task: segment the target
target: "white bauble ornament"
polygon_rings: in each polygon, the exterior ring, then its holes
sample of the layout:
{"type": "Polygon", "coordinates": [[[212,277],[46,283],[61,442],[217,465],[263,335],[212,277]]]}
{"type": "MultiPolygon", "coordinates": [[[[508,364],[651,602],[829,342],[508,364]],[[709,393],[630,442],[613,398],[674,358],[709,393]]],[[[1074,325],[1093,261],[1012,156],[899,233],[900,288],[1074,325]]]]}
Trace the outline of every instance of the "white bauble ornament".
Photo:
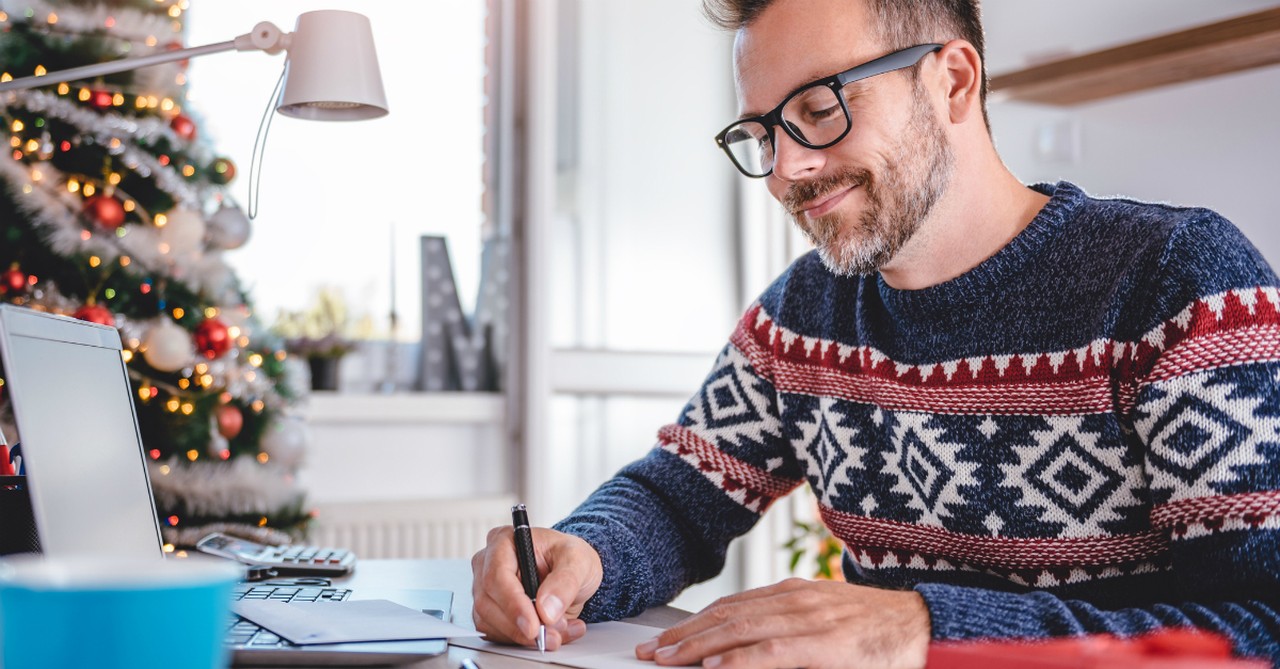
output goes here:
{"type": "Polygon", "coordinates": [[[143,357],[150,366],[162,372],[172,372],[178,370],[191,363],[194,356],[194,345],[188,332],[168,318],[160,317],[143,337],[143,357]]]}
{"type": "Polygon", "coordinates": [[[166,224],[159,228],[161,242],[168,244],[170,253],[174,255],[188,255],[202,250],[206,227],[204,219],[200,212],[179,206],[166,214],[167,220],[166,224]]]}
{"type": "Polygon", "coordinates": [[[301,464],[309,438],[305,422],[301,418],[290,416],[281,416],[266,427],[260,445],[261,450],[267,454],[271,463],[290,469],[295,468],[301,464]]]}
{"type": "Polygon", "coordinates": [[[208,243],[210,247],[228,250],[236,249],[242,247],[249,238],[251,230],[250,222],[247,216],[238,206],[224,204],[207,220],[207,229],[208,243]]]}

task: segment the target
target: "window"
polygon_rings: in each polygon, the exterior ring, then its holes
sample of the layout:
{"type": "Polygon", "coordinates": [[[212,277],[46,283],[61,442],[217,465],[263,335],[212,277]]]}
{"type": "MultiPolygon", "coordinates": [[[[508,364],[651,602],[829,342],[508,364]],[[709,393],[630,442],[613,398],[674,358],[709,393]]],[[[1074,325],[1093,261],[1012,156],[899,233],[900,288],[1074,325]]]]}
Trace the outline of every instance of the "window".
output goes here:
{"type": "MultiPolygon", "coordinates": [[[[279,308],[303,308],[318,285],[341,287],[353,308],[375,319],[378,336],[385,336],[391,304],[392,265],[401,339],[417,340],[419,328],[419,235],[447,235],[464,310],[470,312],[479,281],[482,215],[484,2],[403,3],[390,0],[331,0],[323,9],[342,9],[367,15],[371,22],[391,114],[381,119],[348,123],[324,123],[277,116],[272,122],[262,169],[261,204],[249,244],[227,256],[256,302],[261,319],[269,325],[279,308]]],[[[247,211],[251,152],[258,125],[284,62],[283,56],[230,53],[193,59],[189,68],[189,107],[202,135],[212,141],[212,150],[233,160],[238,172],[230,193],[247,211]]],[[[298,14],[320,8],[307,0],[223,0],[194,4],[186,18],[188,45],[215,43],[249,32],[258,21],[271,21],[285,31],[292,31],[298,14]]]]}

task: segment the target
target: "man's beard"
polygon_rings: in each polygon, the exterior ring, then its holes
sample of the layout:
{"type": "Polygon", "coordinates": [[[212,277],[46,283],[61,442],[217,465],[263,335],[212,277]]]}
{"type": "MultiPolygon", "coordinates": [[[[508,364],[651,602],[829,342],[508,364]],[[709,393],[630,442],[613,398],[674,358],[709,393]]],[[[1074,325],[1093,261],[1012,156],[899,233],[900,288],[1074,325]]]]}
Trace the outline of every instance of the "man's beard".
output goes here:
{"type": "Polygon", "coordinates": [[[868,275],[875,272],[888,263],[917,232],[949,185],[954,166],[954,155],[948,140],[932,115],[917,82],[911,122],[890,161],[878,177],[866,169],[849,167],[819,178],[792,183],[782,199],[796,224],[815,247],[828,270],[840,276],[868,275]],[[808,220],[800,208],[831,193],[856,186],[864,190],[868,207],[854,221],[833,213],[808,220]]]}

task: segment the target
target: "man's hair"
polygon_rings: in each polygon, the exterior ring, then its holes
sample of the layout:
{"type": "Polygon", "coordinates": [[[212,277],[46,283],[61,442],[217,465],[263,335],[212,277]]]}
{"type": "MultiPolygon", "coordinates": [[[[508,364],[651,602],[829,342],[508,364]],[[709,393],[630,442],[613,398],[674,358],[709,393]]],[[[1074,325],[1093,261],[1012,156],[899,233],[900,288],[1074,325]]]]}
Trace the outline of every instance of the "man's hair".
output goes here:
{"type": "MultiPolygon", "coordinates": [[[[932,42],[944,43],[952,39],[964,39],[973,45],[982,63],[980,98],[984,120],[987,116],[986,105],[988,86],[984,48],[984,36],[978,0],[860,0],[866,3],[888,52],[932,42]]],[[[703,11],[711,21],[728,30],[738,30],[753,22],[775,0],[703,0],[703,11]]],[[[917,69],[911,67],[911,77],[915,76],[917,69]]]]}

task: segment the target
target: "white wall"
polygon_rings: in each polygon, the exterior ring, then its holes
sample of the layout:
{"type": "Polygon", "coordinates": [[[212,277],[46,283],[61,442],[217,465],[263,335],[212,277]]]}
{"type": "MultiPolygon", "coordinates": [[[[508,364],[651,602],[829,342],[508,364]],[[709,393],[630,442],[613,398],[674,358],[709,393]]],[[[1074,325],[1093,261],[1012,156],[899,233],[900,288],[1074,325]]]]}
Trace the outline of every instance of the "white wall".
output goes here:
{"type": "Polygon", "coordinates": [[[1280,265],[1280,238],[1274,196],[1280,173],[1280,67],[1271,67],[1069,108],[1058,108],[1011,102],[992,104],[990,113],[998,148],[1012,171],[1026,182],[1068,179],[1097,195],[1118,195],[1212,208],[1234,221],[1275,267],[1280,265]],[[1037,137],[1043,126],[1074,124],[1079,135],[1079,158],[1074,161],[1044,159],[1036,155],[1037,137]]]}

